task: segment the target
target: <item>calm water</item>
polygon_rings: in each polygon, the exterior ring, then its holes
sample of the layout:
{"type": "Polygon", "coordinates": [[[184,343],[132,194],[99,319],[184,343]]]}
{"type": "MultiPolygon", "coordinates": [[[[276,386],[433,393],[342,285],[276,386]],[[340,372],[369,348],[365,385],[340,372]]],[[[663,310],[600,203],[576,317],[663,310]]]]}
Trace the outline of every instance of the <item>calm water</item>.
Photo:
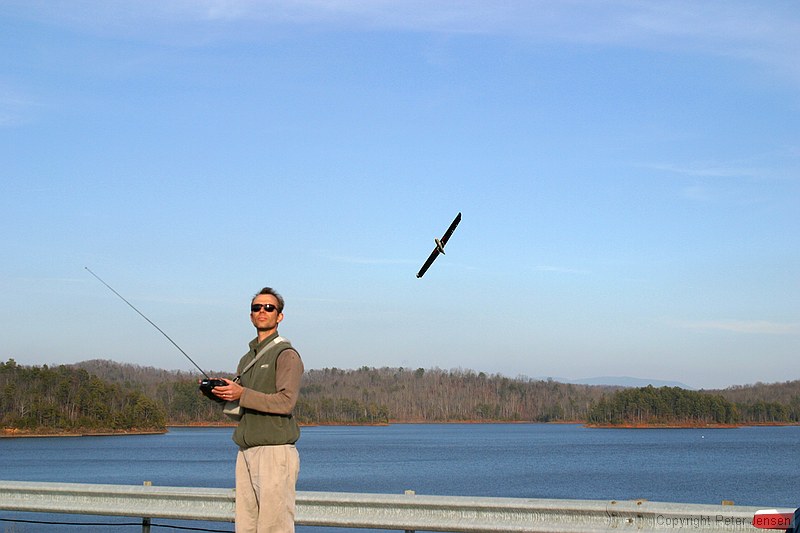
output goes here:
{"type": "MultiPolygon", "coordinates": [[[[719,504],[723,500],[732,500],[738,505],[793,508],[800,505],[800,492],[790,477],[800,470],[800,427],[770,427],[727,429],[590,429],[575,425],[518,424],[482,425],[398,425],[383,427],[304,427],[300,441],[301,471],[297,490],[390,493],[398,494],[409,488],[420,494],[579,499],[647,499],[653,501],[719,504]]],[[[230,439],[231,428],[172,429],[168,434],[147,436],[19,439],[0,439],[0,479],[141,485],[145,480],[161,486],[234,487],[233,472],[236,448],[230,439]]],[[[63,528],[0,523],[0,530],[12,532],[55,531],[99,531],[78,526],[63,528]]],[[[39,518],[43,515],[0,512],[0,518],[39,518]]],[[[305,533],[345,532],[341,529],[297,528],[305,533]]],[[[202,524],[213,529],[231,531],[233,525],[222,523],[202,524]]],[[[89,517],[61,515],[64,521],[89,521],[89,517]]],[[[182,525],[199,526],[194,521],[182,525]]]]}

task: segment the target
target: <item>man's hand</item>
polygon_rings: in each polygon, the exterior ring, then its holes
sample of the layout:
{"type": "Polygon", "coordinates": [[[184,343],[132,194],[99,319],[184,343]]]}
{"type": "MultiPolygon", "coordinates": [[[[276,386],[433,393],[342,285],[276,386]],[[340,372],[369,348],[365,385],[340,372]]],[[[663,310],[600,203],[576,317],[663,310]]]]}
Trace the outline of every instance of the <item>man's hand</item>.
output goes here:
{"type": "Polygon", "coordinates": [[[237,401],[241,396],[244,388],[237,383],[226,378],[219,378],[227,383],[227,385],[215,387],[212,391],[216,396],[226,401],[237,401]]]}
{"type": "Polygon", "coordinates": [[[214,394],[213,389],[213,384],[222,382],[220,383],[226,384],[222,379],[207,378],[209,379],[198,379],[199,389],[203,395],[212,400],[221,403],[225,401],[214,394]]]}

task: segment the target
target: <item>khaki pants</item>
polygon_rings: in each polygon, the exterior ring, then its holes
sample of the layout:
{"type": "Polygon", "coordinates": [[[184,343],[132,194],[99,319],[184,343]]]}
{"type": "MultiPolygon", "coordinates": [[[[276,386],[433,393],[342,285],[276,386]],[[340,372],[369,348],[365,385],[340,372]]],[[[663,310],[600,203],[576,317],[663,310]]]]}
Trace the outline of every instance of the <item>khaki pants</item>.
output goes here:
{"type": "Polygon", "coordinates": [[[299,469],[299,455],[294,445],[278,445],[276,446],[261,446],[240,450],[237,455],[235,475],[236,480],[235,521],[235,532],[240,533],[294,533],[295,501],[295,490],[299,469]]]}

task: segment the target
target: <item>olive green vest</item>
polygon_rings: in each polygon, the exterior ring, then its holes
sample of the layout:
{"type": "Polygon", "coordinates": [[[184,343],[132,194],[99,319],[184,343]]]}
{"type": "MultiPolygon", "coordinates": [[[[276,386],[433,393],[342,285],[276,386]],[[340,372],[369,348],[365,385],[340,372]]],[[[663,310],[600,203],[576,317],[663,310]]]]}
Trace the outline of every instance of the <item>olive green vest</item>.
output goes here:
{"type": "MultiPolygon", "coordinates": [[[[298,440],[300,432],[297,423],[292,415],[282,415],[266,413],[243,407],[243,414],[233,435],[234,442],[244,449],[256,446],[293,444],[298,440]]],[[[281,352],[287,349],[293,349],[289,341],[283,338],[279,338],[278,342],[273,342],[278,337],[277,333],[252,347],[250,351],[241,358],[237,371],[239,372],[253,359],[261,348],[271,343],[271,345],[252,367],[241,375],[240,384],[244,387],[268,394],[273,394],[277,392],[276,383],[276,361],[281,352]]]]}

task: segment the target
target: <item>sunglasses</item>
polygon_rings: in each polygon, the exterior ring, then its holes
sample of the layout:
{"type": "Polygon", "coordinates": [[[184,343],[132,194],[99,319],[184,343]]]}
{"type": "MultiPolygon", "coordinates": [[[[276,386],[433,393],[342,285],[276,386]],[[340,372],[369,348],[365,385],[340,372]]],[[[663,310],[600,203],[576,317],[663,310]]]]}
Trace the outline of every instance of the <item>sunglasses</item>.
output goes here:
{"type": "Polygon", "coordinates": [[[257,313],[262,309],[266,312],[271,313],[277,309],[275,305],[271,304],[251,304],[251,313],[257,313]]]}

